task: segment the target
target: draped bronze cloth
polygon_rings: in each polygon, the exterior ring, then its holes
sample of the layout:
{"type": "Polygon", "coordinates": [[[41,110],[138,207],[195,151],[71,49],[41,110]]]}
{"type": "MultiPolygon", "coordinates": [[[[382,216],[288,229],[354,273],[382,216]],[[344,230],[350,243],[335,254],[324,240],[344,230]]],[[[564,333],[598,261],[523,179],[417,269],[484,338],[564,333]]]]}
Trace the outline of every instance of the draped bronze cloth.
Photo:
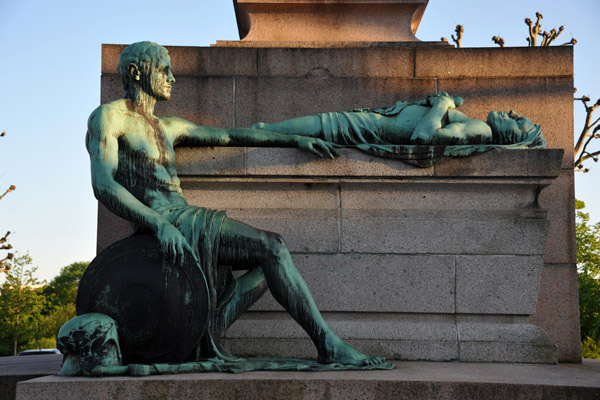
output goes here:
{"type": "Polygon", "coordinates": [[[482,153],[497,148],[532,148],[545,147],[546,143],[539,127],[529,132],[525,139],[519,142],[507,144],[484,144],[444,145],[391,144],[381,139],[379,133],[382,127],[378,120],[383,116],[388,117],[394,117],[412,103],[401,101],[390,107],[374,109],[365,108],[344,112],[330,112],[319,114],[324,140],[333,143],[335,147],[348,148],[354,148],[381,157],[398,159],[415,166],[422,167],[430,167],[436,163],[450,158],[465,157],[482,153]]]}
{"type": "Polygon", "coordinates": [[[221,228],[226,217],[225,212],[184,204],[177,205],[160,207],[156,211],[162,215],[174,226],[180,231],[193,249],[199,262],[199,266],[204,274],[207,283],[209,296],[209,312],[207,329],[196,355],[196,358],[213,357],[224,352],[220,343],[220,337],[226,327],[221,326],[219,314],[220,298],[227,289],[229,285],[235,282],[229,267],[218,268],[218,257],[221,228]]]}

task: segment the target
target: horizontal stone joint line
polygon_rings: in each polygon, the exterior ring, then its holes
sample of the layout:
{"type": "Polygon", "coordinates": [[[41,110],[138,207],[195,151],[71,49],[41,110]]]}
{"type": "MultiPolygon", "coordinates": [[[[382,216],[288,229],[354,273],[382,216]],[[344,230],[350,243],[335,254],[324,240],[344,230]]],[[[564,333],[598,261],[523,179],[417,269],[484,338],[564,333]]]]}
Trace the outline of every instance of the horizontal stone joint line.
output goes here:
{"type": "MultiPolygon", "coordinates": [[[[454,79],[467,79],[474,78],[497,79],[516,79],[532,79],[540,78],[539,75],[482,75],[475,74],[471,75],[455,74],[457,75],[451,74],[453,75],[443,76],[441,77],[437,75],[421,75],[413,77],[419,79],[443,79],[447,80],[454,79]]],[[[565,74],[557,74],[555,75],[549,75],[543,77],[545,78],[571,78],[571,75],[565,74]]]]}
{"type": "Polygon", "coordinates": [[[338,213],[338,252],[342,252],[342,242],[343,220],[343,216],[342,195],[341,191],[342,193],[341,181],[337,185],[338,201],[339,206],[338,213]]]}
{"type": "MultiPolygon", "coordinates": [[[[511,254],[470,253],[466,254],[464,253],[401,253],[379,252],[332,252],[324,251],[320,252],[316,251],[292,251],[291,255],[331,255],[333,256],[338,255],[367,256],[375,255],[376,256],[384,255],[389,256],[408,256],[421,257],[425,258],[430,256],[435,257],[454,257],[458,256],[473,257],[525,257],[536,258],[544,255],[542,254],[511,254]]],[[[562,264],[551,264],[554,265],[572,265],[568,263],[564,263],[562,264]]]]}

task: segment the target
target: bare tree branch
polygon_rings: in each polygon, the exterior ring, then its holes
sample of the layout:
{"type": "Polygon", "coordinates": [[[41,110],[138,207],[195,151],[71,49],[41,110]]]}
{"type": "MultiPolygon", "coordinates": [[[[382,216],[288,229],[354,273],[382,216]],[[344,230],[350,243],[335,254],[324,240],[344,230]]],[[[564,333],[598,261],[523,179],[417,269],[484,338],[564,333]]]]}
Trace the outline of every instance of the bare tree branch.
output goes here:
{"type": "Polygon", "coordinates": [[[457,25],[455,30],[456,34],[456,38],[454,35],[451,35],[452,40],[456,43],[456,47],[459,48],[463,47],[462,46],[462,39],[464,31],[464,27],[461,25],[457,25]]]}
{"type": "Polygon", "coordinates": [[[11,185],[0,197],[1,200],[4,196],[10,192],[15,190],[16,188],[16,186],[15,185],[11,185]]]}
{"type": "Polygon", "coordinates": [[[590,152],[586,149],[593,139],[600,138],[600,134],[598,134],[600,127],[598,124],[600,121],[600,117],[592,121],[594,111],[600,106],[600,98],[592,105],[587,105],[591,100],[589,96],[582,96],[573,100],[577,101],[581,101],[585,108],[586,116],[583,129],[578,138],[574,148],[575,161],[574,164],[574,170],[581,172],[588,172],[590,168],[583,168],[583,162],[589,159],[593,159],[597,163],[600,151],[590,152]]]}
{"type": "MultiPolygon", "coordinates": [[[[10,265],[6,265],[5,262],[14,258],[14,254],[12,253],[8,253],[4,259],[0,260],[0,273],[9,271],[10,269],[10,265]]],[[[0,244],[3,244],[0,248],[4,250],[11,249],[13,248],[10,244],[6,244],[9,236],[11,232],[9,231],[1,238],[0,239],[0,244]]]]}
{"type": "Polygon", "coordinates": [[[559,46],[575,45],[577,44],[577,40],[574,38],[573,37],[570,41],[562,44],[559,46]]]}
{"type": "Polygon", "coordinates": [[[505,47],[505,42],[503,38],[498,36],[493,36],[492,39],[493,42],[497,44],[501,47],[505,47]]]}
{"type": "MultiPolygon", "coordinates": [[[[0,273],[10,271],[10,265],[7,265],[6,262],[14,258],[14,253],[8,253],[4,259],[0,259],[0,273]]],[[[11,232],[9,231],[2,237],[0,237],[0,250],[8,250],[12,249],[12,245],[8,243],[8,237],[11,232]]],[[[0,196],[0,200],[10,192],[15,190],[16,188],[13,184],[0,196]]],[[[4,137],[7,133],[4,131],[0,133],[0,137],[4,137]]]]}
{"type": "Polygon", "coordinates": [[[10,265],[5,264],[5,262],[10,260],[14,258],[14,254],[12,253],[8,253],[6,257],[4,259],[0,260],[0,273],[9,271],[10,269],[10,265]]]}
{"type": "Polygon", "coordinates": [[[541,27],[540,20],[544,18],[540,12],[536,12],[537,21],[534,25],[530,18],[526,18],[525,21],[529,28],[529,38],[527,39],[530,47],[535,47],[537,44],[537,36],[540,35],[541,27]]]}
{"type": "Polygon", "coordinates": [[[0,239],[0,249],[5,250],[12,249],[12,245],[11,245],[7,243],[8,239],[8,235],[9,236],[11,232],[9,231],[1,238],[0,239]]]}

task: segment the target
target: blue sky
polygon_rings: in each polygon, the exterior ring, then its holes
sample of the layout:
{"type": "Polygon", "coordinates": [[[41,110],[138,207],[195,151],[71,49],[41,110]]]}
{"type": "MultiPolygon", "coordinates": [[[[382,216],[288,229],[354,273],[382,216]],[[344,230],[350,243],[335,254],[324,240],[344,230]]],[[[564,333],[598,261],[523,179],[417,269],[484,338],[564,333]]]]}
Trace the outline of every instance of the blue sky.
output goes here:
{"type": "MultiPolygon", "coordinates": [[[[129,2],[109,0],[98,2],[68,1],[0,0],[0,80],[0,131],[7,131],[7,136],[0,139],[0,192],[13,183],[18,188],[0,201],[0,232],[12,230],[11,243],[21,253],[30,252],[40,278],[50,280],[64,266],[76,261],[93,259],[95,252],[96,228],[96,204],[90,185],[88,157],[84,145],[86,122],[90,112],[100,104],[100,55],[102,43],[130,43],[143,40],[150,40],[166,45],[207,46],[219,40],[238,40],[237,29],[231,0],[161,1],[129,2]]],[[[600,81],[596,74],[600,59],[596,29],[600,6],[598,0],[548,1],[460,1],[431,0],[416,36],[422,40],[438,40],[442,36],[449,38],[458,22],[466,27],[462,47],[493,47],[491,36],[503,36],[508,46],[526,46],[527,28],[523,21],[527,16],[534,20],[536,10],[543,13],[542,27],[546,30],[565,24],[565,30],[556,42],[563,43],[574,37],[579,41],[575,48],[575,85],[581,94],[589,94],[594,100],[600,97],[600,81]]],[[[592,200],[600,197],[600,186],[595,183],[600,175],[600,164],[587,174],[576,174],[576,197],[585,201],[594,221],[600,220],[600,205],[592,200]]],[[[580,131],[584,115],[580,104],[575,104],[575,128],[580,131]]]]}

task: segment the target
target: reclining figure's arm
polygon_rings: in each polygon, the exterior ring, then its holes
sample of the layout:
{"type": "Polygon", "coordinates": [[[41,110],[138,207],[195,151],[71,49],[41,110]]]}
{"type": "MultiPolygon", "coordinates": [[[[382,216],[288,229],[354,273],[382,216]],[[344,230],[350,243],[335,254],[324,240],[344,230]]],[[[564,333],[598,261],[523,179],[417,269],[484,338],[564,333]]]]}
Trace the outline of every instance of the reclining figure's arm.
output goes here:
{"type": "Polygon", "coordinates": [[[441,93],[434,96],[429,97],[427,101],[432,107],[425,115],[417,125],[410,139],[411,144],[439,145],[490,144],[492,138],[491,129],[485,122],[469,118],[465,115],[458,111],[454,110],[455,107],[462,105],[462,98],[454,98],[445,93],[441,93]],[[444,118],[447,118],[448,123],[444,125],[444,118]]]}

